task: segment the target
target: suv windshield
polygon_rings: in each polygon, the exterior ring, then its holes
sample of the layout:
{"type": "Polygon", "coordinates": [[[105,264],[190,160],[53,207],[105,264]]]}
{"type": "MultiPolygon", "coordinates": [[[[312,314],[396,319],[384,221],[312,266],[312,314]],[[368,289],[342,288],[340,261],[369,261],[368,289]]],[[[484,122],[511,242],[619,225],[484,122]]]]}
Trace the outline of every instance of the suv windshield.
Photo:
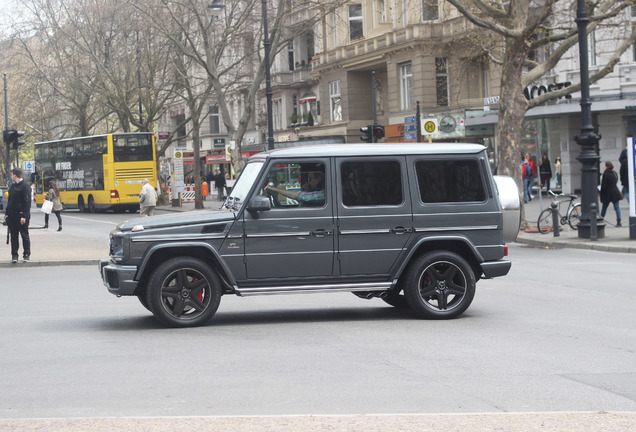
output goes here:
{"type": "Polygon", "coordinates": [[[230,207],[231,203],[244,202],[246,197],[260,172],[264,162],[252,162],[254,163],[249,163],[245,166],[237,180],[228,198],[230,207]]]}

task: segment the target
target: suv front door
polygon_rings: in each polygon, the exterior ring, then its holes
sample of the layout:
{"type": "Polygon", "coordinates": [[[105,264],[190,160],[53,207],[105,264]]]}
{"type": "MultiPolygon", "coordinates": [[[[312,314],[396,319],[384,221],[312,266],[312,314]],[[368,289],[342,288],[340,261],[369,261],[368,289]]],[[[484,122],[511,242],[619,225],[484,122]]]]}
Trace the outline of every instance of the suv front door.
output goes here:
{"type": "Polygon", "coordinates": [[[247,277],[251,283],[270,278],[282,279],[287,278],[290,284],[305,278],[332,277],[334,262],[334,228],[331,171],[328,158],[307,160],[272,160],[265,171],[266,176],[260,179],[259,187],[253,194],[268,196],[272,206],[271,210],[259,212],[257,216],[244,214],[245,258],[247,277]]]}

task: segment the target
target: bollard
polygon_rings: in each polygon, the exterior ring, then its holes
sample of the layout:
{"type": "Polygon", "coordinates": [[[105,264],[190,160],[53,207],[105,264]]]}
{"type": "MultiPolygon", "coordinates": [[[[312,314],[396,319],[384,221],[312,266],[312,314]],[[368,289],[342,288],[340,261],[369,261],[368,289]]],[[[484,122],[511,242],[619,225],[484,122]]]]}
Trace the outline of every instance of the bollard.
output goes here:
{"type": "Polygon", "coordinates": [[[590,240],[593,241],[597,241],[598,239],[597,224],[597,215],[598,207],[596,203],[594,202],[593,201],[590,205],[590,240]]]}
{"type": "Polygon", "coordinates": [[[551,205],[553,224],[553,236],[556,237],[560,236],[560,226],[559,228],[560,220],[558,208],[558,204],[555,200],[551,205]]]}

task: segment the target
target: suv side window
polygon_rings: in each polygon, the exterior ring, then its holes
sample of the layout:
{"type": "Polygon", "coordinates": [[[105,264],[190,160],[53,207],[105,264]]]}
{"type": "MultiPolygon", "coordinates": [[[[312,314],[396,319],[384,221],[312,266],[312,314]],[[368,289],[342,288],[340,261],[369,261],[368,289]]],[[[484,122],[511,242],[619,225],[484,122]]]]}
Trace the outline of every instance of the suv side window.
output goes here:
{"type": "Polygon", "coordinates": [[[434,159],[416,162],[416,173],[420,197],[423,203],[468,202],[480,202],[485,200],[485,193],[479,165],[477,159],[442,160],[434,159]]]}
{"type": "Polygon", "coordinates": [[[261,194],[267,194],[272,196],[273,203],[272,210],[283,208],[285,209],[299,207],[323,207],[326,201],[325,174],[325,165],[322,163],[303,163],[287,162],[278,164],[272,165],[268,172],[267,179],[268,191],[262,190],[261,194]]]}
{"type": "Polygon", "coordinates": [[[399,161],[356,161],[354,162],[343,162],[341,166],[342,191],[343,203],[346,207],[365,206],[398,205],[403,202],[402,177],[399,161]]]}

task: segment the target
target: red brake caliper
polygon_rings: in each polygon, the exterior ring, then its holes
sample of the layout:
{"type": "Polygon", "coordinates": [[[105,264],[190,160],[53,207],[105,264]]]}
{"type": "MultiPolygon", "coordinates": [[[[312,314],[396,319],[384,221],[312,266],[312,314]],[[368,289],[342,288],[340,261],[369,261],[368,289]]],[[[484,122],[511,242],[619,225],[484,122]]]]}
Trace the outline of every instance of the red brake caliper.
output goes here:
{"type": "MultiPolygon", "coordinates": [[[[199,301],[203,302],[203,290],[201,290],[197,295],[199,301]]],[[[193,278],[193,282],[199,281],[198,280],[198,278],[194,277],[193,278]]]]}

